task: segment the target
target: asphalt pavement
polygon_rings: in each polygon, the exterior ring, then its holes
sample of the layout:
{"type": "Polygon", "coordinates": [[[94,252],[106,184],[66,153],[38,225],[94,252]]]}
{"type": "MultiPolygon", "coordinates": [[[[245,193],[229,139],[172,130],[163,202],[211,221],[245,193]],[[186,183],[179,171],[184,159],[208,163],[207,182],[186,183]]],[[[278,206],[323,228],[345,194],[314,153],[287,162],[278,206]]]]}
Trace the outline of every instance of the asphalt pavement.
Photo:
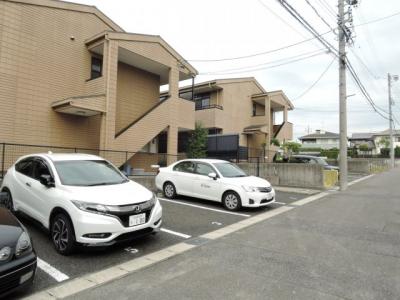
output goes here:
{"type": "Polygon", "coordinates": [[[303,193],[283,192],[278,191],[276,197],[278,202],[267,207],[263,208],[248,209],[244,208],[238,212],[230,212],[224,209],[221,204],[194,198],[180,197],[172,201],[160,198],[163,209],[163,220],[162,231],[157,234],[138,239],[128,243],[120,244],[105,248],[81,248],[74,254],[70,256],[59,255],[54,249],[47,232],[36,222],[23,216],[18,217],[27,228],[30,234],[40,261],[33,288],[27,293],[15,297],[28,296],[37,292],[94,272],[141,257],[184,241],[192,240],[203,234],[228,226],[257,215],[286,205],[309,196],[303,193]]]}
{"type": "MultiPolygon", "coordinates": [[[[281,209],[279,214],[264,214],[265,217],[256,223],[215,239],[203,239],[203,243],[187,251],[123,276],[119,279],[87,289],[70,297],[72,299],[215,299],[400,299],[400,169],[390,171],[374,176],[351,186],[344,192],[328,192],[324,198],[303,199],[281,209]]],[[[175,207],[163,206],[170,217],[165,223],[174,227],[179,217],[174,212],[175,207]]],[[[199,234],[209,229],[201,230],[192,226],[193,234],[199,234]]],[[[234,216],[224,216],[228,219],[218,219],[224,222],[234,216]]],[[[207,223],[211,222],[215,218],[207,217],[207,223]]],[[[193,217],[197,218],[197,211],[193,217]]]]}

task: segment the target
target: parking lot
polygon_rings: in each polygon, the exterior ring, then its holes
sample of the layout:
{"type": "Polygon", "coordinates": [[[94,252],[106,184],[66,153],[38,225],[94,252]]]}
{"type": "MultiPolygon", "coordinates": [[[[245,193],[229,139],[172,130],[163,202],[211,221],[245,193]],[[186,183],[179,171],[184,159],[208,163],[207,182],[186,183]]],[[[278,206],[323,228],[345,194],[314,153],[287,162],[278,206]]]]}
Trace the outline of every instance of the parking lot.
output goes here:
{"type": "Polygon", "coordinates": [[[23,217],[19,217],[29,231],[39,258],[36,280],[31,293],[50,287],[66,280],[71,279],[115,265],[154,252],[183,241],[240,221],[263,212],[287,205],[310,195],[305,194],[282,192],[277,191],[277,202],[265,208],[257,209],[243,209],[237,213],[227,211],[218,203],[212,203],[196,199],[181,197],[174,200],[160,199],[163,209],[163,220],[162,231],[156,235],[152,235],[124,244],[116,245],[105,249],[89,248],[78,249],[77,253],[67,257],[59,255],[54,249],[45,231],[33,221],[23,217]]]}

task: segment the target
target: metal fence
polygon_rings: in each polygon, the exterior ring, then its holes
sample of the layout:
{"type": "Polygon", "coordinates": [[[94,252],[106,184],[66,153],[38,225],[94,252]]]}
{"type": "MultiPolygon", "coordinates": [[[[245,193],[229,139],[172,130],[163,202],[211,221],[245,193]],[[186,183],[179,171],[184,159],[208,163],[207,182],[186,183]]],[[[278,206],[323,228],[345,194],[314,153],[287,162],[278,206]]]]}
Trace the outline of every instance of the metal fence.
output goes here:
{"type": "Polygon", "coordinates": [[[152,175],[157,171],[151,166],[156,165],[164,166],[174,161],[186,158],[186,154],[181,154],[175,155],[163,153],[159,153],[137,152],[114,150],[94,149],[74,147],[67,147],[42,145],[16,144],[12,143],[0,143],[0,178],[3,178],[3,175],[7,170],[19,157],[30,154],[41,153],[46,153],[50,151],[53,153],[80,153],[97,155],[103,157],[122,169],[124,169],[130,175],[152,175]]]}

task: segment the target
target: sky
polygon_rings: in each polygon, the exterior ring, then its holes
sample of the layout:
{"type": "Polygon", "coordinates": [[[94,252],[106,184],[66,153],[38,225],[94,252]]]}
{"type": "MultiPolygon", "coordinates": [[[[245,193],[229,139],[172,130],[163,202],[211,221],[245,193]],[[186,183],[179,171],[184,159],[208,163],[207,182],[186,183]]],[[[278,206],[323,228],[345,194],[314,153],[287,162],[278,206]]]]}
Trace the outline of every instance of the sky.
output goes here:
{"type": "MultiPolygon", "coordinates": [[[[200,82],[220,78],[255,77],[267,91],[283,90],[294,105],[295,109],[289,113],[289,121],[294,124],[294,134],[296,138],[319,129],[339,133],[339,116],[338,63],[317,40],[289,15],[277,0],[145,0],[75,0],[70,2],[94,5],[128,32],[159,35],[166,41],[199,71],[196,82],[200,82]],[[248,58],[232,59],[244,56],[248,58]],[[295,46],[286,46],[299,43],[295,46]]],[[[385,111],[388,112],[388,86],[387,73],[400,74],[400,1],[392,0],[379,1],[371,0],[360,0],[358,6],[353,8],[353,43],[346,48],[350,61],[375,104],[385,111]],[[379,19],[399,12],[399,15],[379,20],[379,19]],[[374,20],[378,21],[365,25],[360,25],[374,20]]],[[[389,127],[389,121],[377,114],[347,74],[347,82],[348,136],[355,132],[372,132],[384,130],[389,127]]],[[[337,48],[336,25],[337,0],[287,0],[319,33],[325,33],[324,37],[337,48]]],[[[395,117],[400,122],[400,81],[392,83],[392,94],[395,105],[393,109],[395,117]]],[[[396,123],[396,128],[400,128],[400,123],[396,123]]]]}

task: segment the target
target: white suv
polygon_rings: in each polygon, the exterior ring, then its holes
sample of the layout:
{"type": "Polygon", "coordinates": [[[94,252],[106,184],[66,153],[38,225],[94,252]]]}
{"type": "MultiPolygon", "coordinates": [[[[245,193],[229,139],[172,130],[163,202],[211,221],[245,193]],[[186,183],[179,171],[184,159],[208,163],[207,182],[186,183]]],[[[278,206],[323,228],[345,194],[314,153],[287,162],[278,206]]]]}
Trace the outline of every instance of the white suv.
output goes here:
{"type": "Polygon", "coordinates": [[[259,207],[269,205],[275,201],[275,192],[271,185],[267,180],[257,177],[249,176],[235,164],[223,160],[207,159],[190,159],[177,162],[167,167],[159,169],[159,173],[156,177],[156,185],[159,190],[162,190],[167,198],[174,198],[177,194],[205,199],[222,203],[227,210],[238,210],[242,207],[259,207]]]}
{"type": "Polygon", "coordinates": [[[2,183],[1,191],[6,193],[6,206],[12,211],[20,211],[37,220],[50,231],[52,240],[56,250],[63,255],[70,254],[77,243],[89,246],[107,246],[115,243],[158,231],[162,221],[162,208],[154,193],[127,178],[116,168],[112,164],[98,156],[83,154],[50,154],[37,154],[25,156],[19,159],[7,172],[2,183]]]}

